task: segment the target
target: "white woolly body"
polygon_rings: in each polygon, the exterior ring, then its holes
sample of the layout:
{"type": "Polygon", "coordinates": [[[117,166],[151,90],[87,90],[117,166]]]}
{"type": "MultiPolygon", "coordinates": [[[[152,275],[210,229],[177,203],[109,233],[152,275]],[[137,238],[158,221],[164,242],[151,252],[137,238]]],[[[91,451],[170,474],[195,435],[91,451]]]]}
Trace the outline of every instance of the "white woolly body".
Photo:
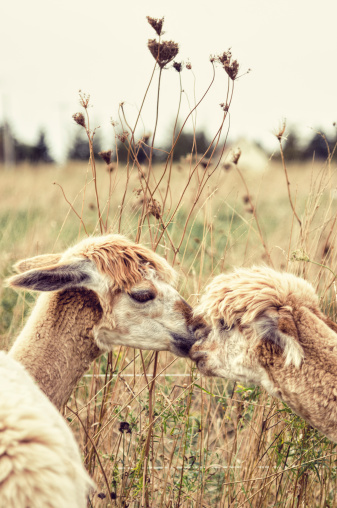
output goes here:
{"type": "Polygon", "coordinates": [[[87,506],[87,496],[92,483],[82,464],[78,447],[73,435],[63,418],[21,365],[5,353],[0,352],[0,377],[1,381],[0,398],[0,508],[83,508],[87,506]]]}

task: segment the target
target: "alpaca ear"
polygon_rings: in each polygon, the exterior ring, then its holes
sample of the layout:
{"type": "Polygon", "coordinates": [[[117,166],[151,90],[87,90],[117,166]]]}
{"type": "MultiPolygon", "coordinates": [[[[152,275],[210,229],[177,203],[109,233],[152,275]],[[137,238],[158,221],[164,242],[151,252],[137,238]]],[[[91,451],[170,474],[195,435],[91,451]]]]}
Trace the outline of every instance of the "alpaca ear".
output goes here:
{"type": "Polygon", "coordinates": [[[301,364],[304,357],[304,352],[300,344],[296,325],[290,311],[282,312],[273,311],[275,312],[265,313],[256,320],[256,329],[258,338],[267,343],[271,346],[272,355],[279,354],[281,351],[285,361],[285,366],[293,365],[298,368],[301,364]]]}
{"type": "Polygon", "coordinates": [[[90,262],[86,260],[77,260],[79,261],[68,262],[58,264],[34,269],[26,271],[18,275],[13,276],[7,280],[7,285],[14,288],[21,288],[36,291],[58,291],[73,287],[85,286],[91,282],[92,276],[89,267],[90,262]]]}
{"type": "Polygon", "coordinates": [[[59,263],[61,258],[61,254],[44,254],[33,257],[18,261],[13,267],[17,273],[22,273],[26,271],[42,267],[51,266],[59,263]]]}

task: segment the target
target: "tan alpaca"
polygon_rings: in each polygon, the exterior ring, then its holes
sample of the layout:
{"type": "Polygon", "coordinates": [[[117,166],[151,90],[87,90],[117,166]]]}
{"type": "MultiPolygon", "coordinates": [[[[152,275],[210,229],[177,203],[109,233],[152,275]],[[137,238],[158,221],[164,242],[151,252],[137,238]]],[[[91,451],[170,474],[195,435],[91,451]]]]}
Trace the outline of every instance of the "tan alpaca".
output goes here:
{"type": "Polygon", "coordinates": [[[225,377],[241,382],[261,385],[272,395],[282,399],[299,415],[334,441],[337,441],[337,326],[320,311],[317,297],[312,286],[302,279],[287,273],[280,273],[266,267],[255,267],[251,269],[238,269],[233,273],[216,277],[207,288],[196,311],[211,319],[213,326],[211,333],[192,347],[190,357],[197,362],[199,370],[206,375],[225,377]]]}
{"type": "Polygon", "coordinates": [[[39,298],[28,321],[8,354],[22,364],[57,408],[61,408],[67,401],[78,381],[93,361],[105,351],[110,351],[116,344],[154,350],[169,350],[186,357],[194,340],[194,331],[204,326],[201,320],[193,320],[191,309],[172,286],[176,273],[163,258],[143,246],[134,243],[119,234],[107,236],[85,239],[62,254],[39,256],[17,264],[17,271],[27,270],[9,279],[9,286],[45,292],[39,298]]]}

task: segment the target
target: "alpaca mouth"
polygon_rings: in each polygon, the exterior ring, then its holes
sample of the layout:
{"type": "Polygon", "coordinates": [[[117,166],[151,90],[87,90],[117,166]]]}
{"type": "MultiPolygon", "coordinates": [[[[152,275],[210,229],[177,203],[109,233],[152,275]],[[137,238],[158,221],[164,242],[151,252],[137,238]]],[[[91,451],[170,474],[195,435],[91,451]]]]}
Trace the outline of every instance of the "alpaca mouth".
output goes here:
{"type": "Polygon", "coordinates": [[[173,351],[176,355],[184,357],[188,357],[190,353],[190,351],[195,342],[195,340],[191,335],[187,335],[187,336],[177,334],[171,331],[171,335],[174,340],[173,345],[173,351]]]}

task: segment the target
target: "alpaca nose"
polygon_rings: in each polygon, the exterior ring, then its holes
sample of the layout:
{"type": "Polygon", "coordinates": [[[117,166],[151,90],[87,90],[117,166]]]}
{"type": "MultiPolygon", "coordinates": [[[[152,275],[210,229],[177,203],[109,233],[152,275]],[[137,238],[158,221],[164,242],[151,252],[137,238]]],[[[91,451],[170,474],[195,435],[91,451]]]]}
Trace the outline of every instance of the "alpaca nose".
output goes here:
{"type": "Polygon", "coordinates": [[[197,363],[201,361],[207,360],[206,359],[208,355],[207,352],[203,351],[197,350],[196,351],[194,347],[192,347],[189,354],[191,359],[197,363]]]}

